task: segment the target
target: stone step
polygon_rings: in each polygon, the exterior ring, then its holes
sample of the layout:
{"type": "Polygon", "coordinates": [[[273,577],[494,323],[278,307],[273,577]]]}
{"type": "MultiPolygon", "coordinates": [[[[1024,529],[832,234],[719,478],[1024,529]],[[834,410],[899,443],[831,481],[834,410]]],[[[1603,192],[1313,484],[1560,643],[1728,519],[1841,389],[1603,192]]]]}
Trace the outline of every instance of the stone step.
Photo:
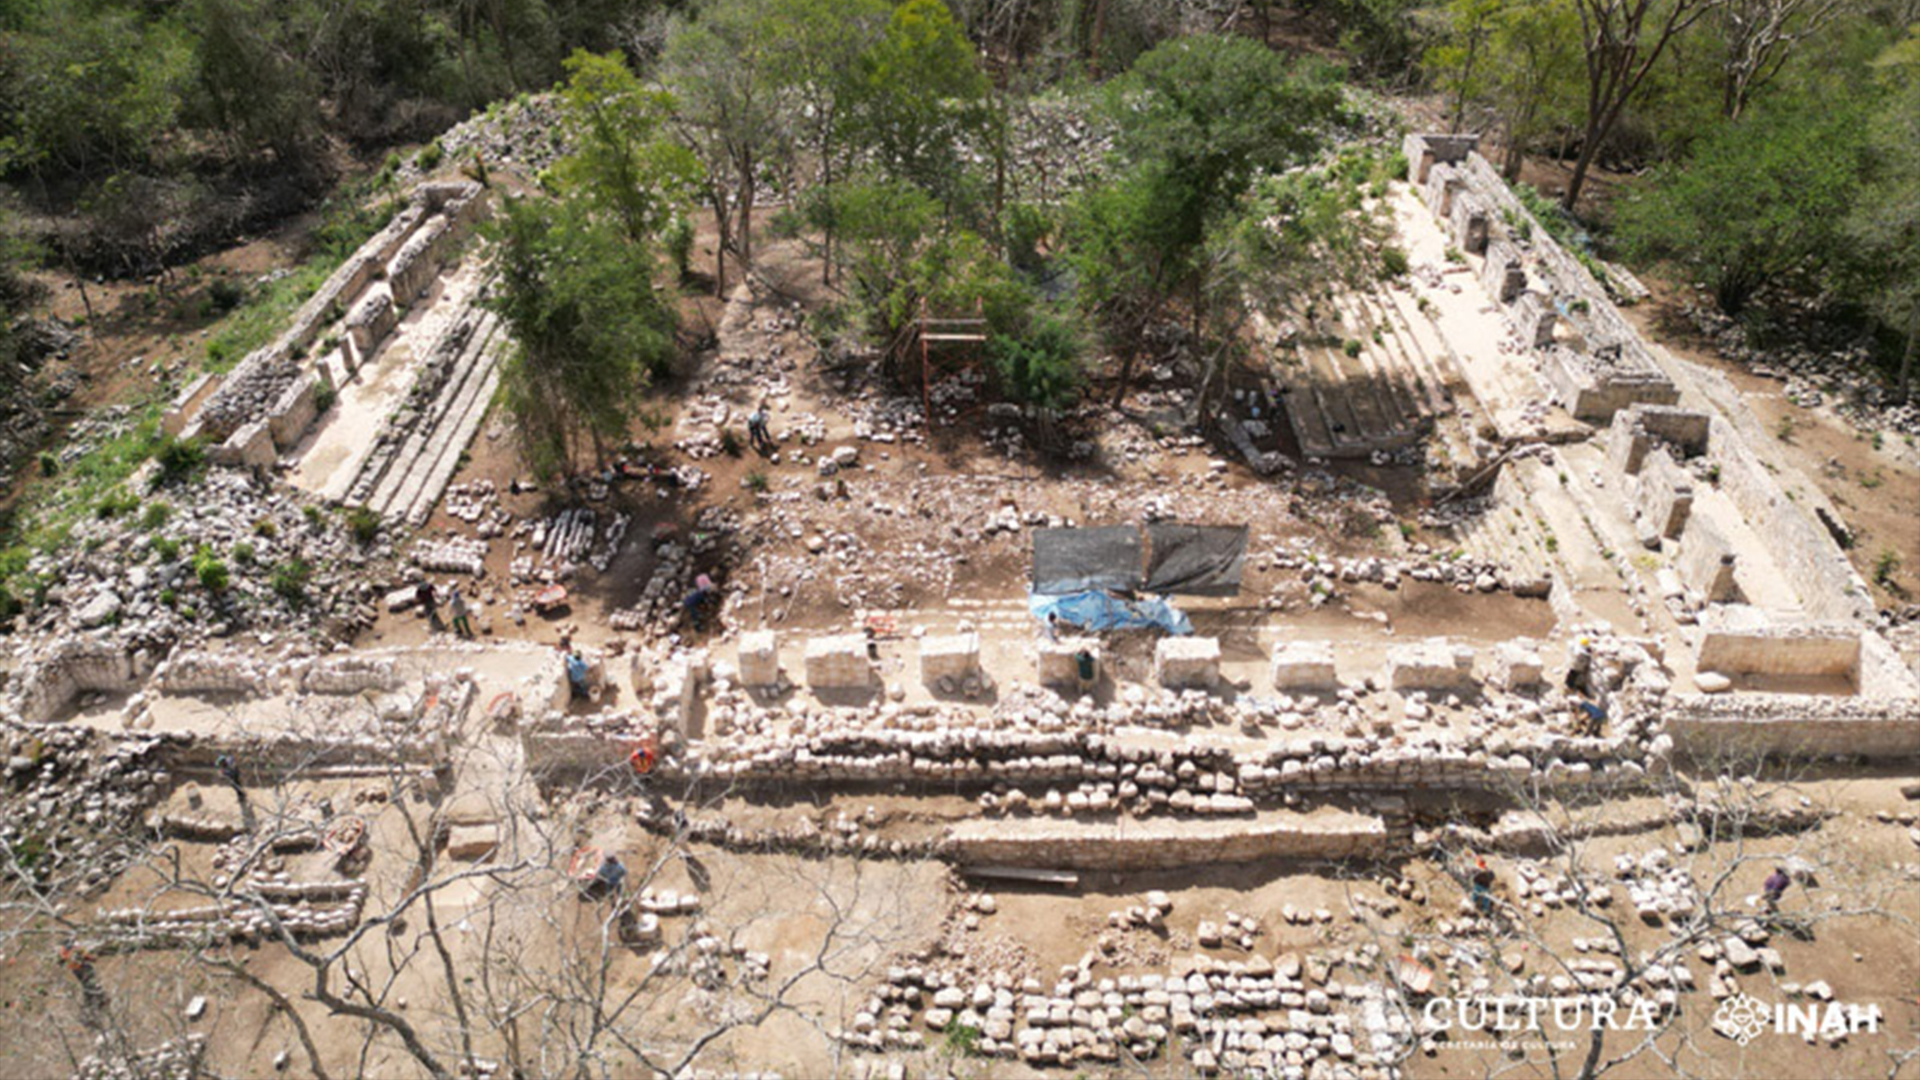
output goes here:
{"type": "Polygon", "coordinates": [[[412,498],[399,506],[400,495],[430,472],[438,458],[435,442],[448,413],[471,382],[485,375],[480,370],[480,359],[497,327],[497,317],[488,312],[479,321],[455,362],[455,369],[404,442],[401,449],[365,504],[385,516],[404,510],[412,498]]]}
{"type": "Polygon", "coordinates": [[[457,424],[446,449],[409,509],[406,518],[408,524],[416,528],[423,525],[457,471],[462,457],[487,414],[500,380],[499,368],[489,353],[486,363],[487,373],[457,424]]]}
{"type": "MultiPolygon", "coordinates": [[[[420,446],[417,437],[419,430],[417,426],[403,441],[398,451],[391,455],[374,453],[381,448],[377,442],[370,444],[354,467],[355,475],[347,490],[346,500],[365,506],[372,506],[377,492],[393,470],[403,468],[420,446]]],[[[426,360],[442,352],[448,339],[465,320],[466,311],[458,311],[446,320],[436,337],[416,354],[415,367],[407,388],[394,398],[394,402],[403,403],[411,399],[426,360]]]]}
{"type": "Polygon", "coordinates": [[[1363,345],[1358,361],[1368,374],[1368,389],[1372,391],[1385,425],[1381,431],[1383,435],[1417,429],[1425,409],[1417,387],[1409,384],[1418,381],[1418,372],[1404,355],[1390,325],[1365,294],[1348,293],[1336,298],[1335,302],[1363,345]]]}

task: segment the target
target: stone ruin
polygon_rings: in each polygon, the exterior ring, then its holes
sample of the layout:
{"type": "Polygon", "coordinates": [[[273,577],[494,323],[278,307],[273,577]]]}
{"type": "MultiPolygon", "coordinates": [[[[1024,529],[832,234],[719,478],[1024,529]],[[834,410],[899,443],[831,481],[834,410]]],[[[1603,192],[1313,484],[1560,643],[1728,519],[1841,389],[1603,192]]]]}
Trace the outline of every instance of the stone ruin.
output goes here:
{"type": "Polygon", "coordinates": [[[487,210],[488,196],[477,182],[424,183],[413,191],[405,208],[330,275],[273,342],[243,358],[225,377],[207,377],[188,385],[163,416],[163,431],[180,437],[206,439],[215,463],[266,467],[299,443],[316,417],[319,396],[334,389],[338,375],[351,374],[397,323],[399,310],[409,305],[442,269],[487,210]],[[322,334],[338,324],[345,333],[321,343],[322,334]],[[316,356],[317,341],[325,348],[316,356]]]}
{"type": "Polygon", "coordinates": [[[1539,372],[1555,399],[1577,420],[1603,422],[1632,404],[1672,405],[1680,393],[1586,267],[1556,244],[1488,162],[1477,153],[1478,136],[1441,136],[1417,133],[1406,136],[1403,146],[1413,184],[1461,251],[1485,257],[1479,274],[1517,335],[1538,353],[1539,372]]]}

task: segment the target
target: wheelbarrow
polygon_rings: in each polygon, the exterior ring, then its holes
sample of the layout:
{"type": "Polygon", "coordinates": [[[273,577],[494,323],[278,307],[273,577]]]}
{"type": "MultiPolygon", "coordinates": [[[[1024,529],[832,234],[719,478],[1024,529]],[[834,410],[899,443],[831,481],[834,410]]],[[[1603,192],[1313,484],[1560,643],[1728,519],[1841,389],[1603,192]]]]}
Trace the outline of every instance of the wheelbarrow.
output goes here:
{"type": "Polygon", "coordinates": [[[531,602],[533,609],[543,615],[552,613],[566,607],[568,603],[568,591],[563,584],[556,583],[547,586],[536,593],[531,602]]]}

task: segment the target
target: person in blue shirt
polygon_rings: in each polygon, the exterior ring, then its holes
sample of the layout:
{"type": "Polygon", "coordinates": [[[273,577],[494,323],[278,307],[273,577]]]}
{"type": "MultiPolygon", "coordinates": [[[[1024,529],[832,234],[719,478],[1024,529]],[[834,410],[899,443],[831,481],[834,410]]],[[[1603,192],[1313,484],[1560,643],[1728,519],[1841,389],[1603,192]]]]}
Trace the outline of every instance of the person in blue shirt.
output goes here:
{"type": "Polygon", "coordinates": [[[590,669],[588,664],[578,652],[569,652],[566,658],[566,672],[575,697],[590,697],[590,685],[589,681],[590,669]]]}

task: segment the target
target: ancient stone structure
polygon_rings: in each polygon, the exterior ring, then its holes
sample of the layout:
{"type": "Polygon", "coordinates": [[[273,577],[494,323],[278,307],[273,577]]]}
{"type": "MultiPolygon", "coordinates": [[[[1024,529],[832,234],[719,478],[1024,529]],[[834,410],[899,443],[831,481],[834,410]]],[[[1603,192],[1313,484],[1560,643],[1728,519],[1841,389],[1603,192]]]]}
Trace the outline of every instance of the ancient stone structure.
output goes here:
{"type": "Polygon", "coordinates": [[[751,687],[768,687],[776,685],[781,679],[777,648],[777,636],[773,630],[743,632],[738,646],[737,659],[739,677],[742,684],[751,687]]]}
{"type": "Polygon", "coordinates": [[[1155,678],[1161,685],[1173,688],[1211,688],[1218,683],[1220,676],[1220,648],[1218,638],[1186,636],[1161,638],[1155,642],[1154,661],[1155,678]]]}
{"type": "Polygon", "coordinates": [[[822,689],[865,689],[873,686],[874,678],[865,636],[858,634],[811,636],[805,645],[804,660],[806,680],[809,686],[822,689]]]}
{"type": "Polygon", "coordinates": [[[272,343],[248,355],[211,390],[201,388],[179,397],[162,421],[167,430],[213,443],[212,458],[221,463],[261,465],[298,444],[316,415],[315,399],[333,388],[336,371],[350,372],[359,366],[397,322],[397,309],[409,304],[440,271],[487,209],[487,195],[477,183],[426,183],[415,189],[406,208],[336,270],[298,311],[287,329],[272,343]],[[328,327],[339,324],[345,341],[328,341],[319,356],[314,347],[328,327]],[[253,424],[265,423],[271,439],[270,452],[253,424]],[[329,363],[326,355],[338,355],[338,364],[329,363]]]}
{"type": "Polygon", "coordinates": [[[1310,642],[1291,641],[1281,643],[1274,650],[1271,666],[1271,677],[1274,688],[1281,691],[1327,691],[1337,689],[1339,685],[1332,645],[1326,642],[1310,642]]]}

